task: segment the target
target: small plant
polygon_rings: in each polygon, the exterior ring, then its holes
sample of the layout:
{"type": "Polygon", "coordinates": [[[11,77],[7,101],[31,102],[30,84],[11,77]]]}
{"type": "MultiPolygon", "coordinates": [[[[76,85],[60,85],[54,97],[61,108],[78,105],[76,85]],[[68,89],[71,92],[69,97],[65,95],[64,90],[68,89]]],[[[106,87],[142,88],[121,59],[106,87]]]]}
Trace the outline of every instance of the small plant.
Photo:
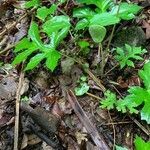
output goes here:
{"type": "Polygon", "coordinates": [[[38,24],[34,22],[32,22],[30,28],[28,32],[28,38],[26,37],[19,41],[15,48],[15,53],[16,51],[17,55],[13,62],[14,66],[16,64],[18,64],[24,61],[32,54],[36,55],[32,57],[26,67],[25,70],[31,70],[37,66],[42,60],[46,60],[46,66],[52,71],[54,70],[57,65],[59,58],[60,60],[61,54],[56,50],[59,44],[66,36],[70,28],[69,17],[65,16],[56,16],[46,21],[42,26],[42,32],[46,33],[50,40],[51,41],[47,44],[43,43],[40,36],[40,32],[38,28],[38,24]],[[34,53],[37,52],[39,53],[34,53]]]}
{"type": "Polygon", "coordinates": [[[135,4],[130,4],[123,2],[118,5],[114,4],[112,0],[78,0],[78,2],[85,4],[86,4],[85,7],[74,9],[73,13],[73,17],[80,19],[76,25],[75,29],[78,30],[84,29],[87,28],[89,29],[89,32],[94,42],[101,42],[104,38],[106,34],[106,26],[113,25],[119,23],[121,19],[124,20],[129,20],[134,18],[137,13],[141,8],[141,7],[135,4]],[[93,10],[94,9],[90,9],[87,5],[91,5],[91,4],[95,5],[97,8],[93,10]]]}
{"type": "MultiPolygon", "coordinates": [[[[148,142],[150,141],[146,142],[140,137],[136,136],[135,141],[134,139],[135,150],[149,150],[150,148],[150,142],[148,142]]],[[[116,150],[129,150],[127,148],[119,146],[116,145],[116,150]]]]}
{"type": "Polygon", "coordinates": [[[131,47],[130,45],[126,44],[125,43],[125,47],[123,48],[118,47],[115,49],[117,54],[115,57],[118,62],[119,62],[121,69],[126,66],[133,67],[134,67],[134,64],[132,60],[142,60],[144,59],[140,56],[138,55],[142,55],[147,52],[146,50],[141,48],[142,47],[133,47],[135,46],[131,47]]]}
{"type": "Polygon", "coordinates": [[[135,146],[136,150],[149,150],[150,148],[150,141],[146,142],[141,138],[137,136],[136,137],[134,141],[135,146]]]}
{"type": "Polygon", "coordinates": [[[87,77],[85,76],[83,76],[79,79],[78,84],[79,82],[79,86],[75,88],[75,93],[77,96],[81,96],[88,92],[89,88],[89,85],[87,83],[87,77]]]}
{"type": "Polygon", "coordinates": [[[101,106],[102,108],[113,109],[115,106],[117,110],[122,112],[124,113],[128,111],[128,109],[130,113],[137,113],[139,112],[137,109],[138,106],[142,105],[140,112],[141,118],[141,120],[143,120],[147,121],[148,124],[150,124],[150,111],[149,107],[150,101],[150,68],[150,62],[149,62],[144,65],[143,70],[140,70],[138,74],[139,74],[139,77],[143,80],[144,86],[144,88],[138,86],[134,86],[130,87],[128,91],[130,93],[123,99],[121,99],[117,100],[116,96],[117,95],[109,91],[106,91],[105,96],[106,96],[105,100],[101,101],[101,106]]]}
{"type": "Polygon", "coordinates": [[[89,46],[90,46],[89,42],[82,40],[78,42],[78,44],[80,48],[80,52],[79,53],[84,56],[87,56],[88,55],[90,51],[89,46]]]}

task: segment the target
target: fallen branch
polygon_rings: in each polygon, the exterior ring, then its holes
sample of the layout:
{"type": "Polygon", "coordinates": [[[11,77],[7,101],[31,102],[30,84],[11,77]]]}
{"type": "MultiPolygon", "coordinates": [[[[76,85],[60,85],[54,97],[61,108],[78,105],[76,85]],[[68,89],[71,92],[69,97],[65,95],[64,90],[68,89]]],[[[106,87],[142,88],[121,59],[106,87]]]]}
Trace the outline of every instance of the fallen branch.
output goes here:
{"type": "Polygon", "coordinates": [[[68,93],[67,94],[68,100],[74,110],[74,111],[80,120],[82,124],[83,124],[87,131],[90,135],[96,145],[99,150],[110,150],[110,149],[102,137],[103,136],[100,136],[96,128],[89,119],[83,110],[78,102],[76,97],[72,91],[70,90],[66,92],[68,93]]]}

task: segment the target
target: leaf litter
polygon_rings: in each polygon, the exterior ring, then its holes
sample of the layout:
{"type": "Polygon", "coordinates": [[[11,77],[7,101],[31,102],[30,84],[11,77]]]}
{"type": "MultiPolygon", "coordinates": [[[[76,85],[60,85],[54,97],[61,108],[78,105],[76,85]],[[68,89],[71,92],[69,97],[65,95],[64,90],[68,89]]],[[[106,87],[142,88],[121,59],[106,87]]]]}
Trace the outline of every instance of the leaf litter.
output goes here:
{"type": "MultiPolygon", "coordinates": [[[[133,148],[133,137],[136,134],[141,135],[145,140],[149,137],[143,133],[140,128],[134,124],[128,115],[123,115],[115,111],[110,111],[111,120],[106,110],[99,108],[99,100],[91,96],[86,95],[87,90],[82,97],[77,97],[79,105],[83,110],[77,110],[78,108],[76,102],[69,102],[67,97],[66,90],[68,89],[73,91],[78,84],[77,81],[84,75],[88,76],[81,67],[69,58],[62,58],[61,65],[51,74],[47,69],[40,66],[26,75],[26,83],[24,83],[22,94],[22,104],[25,104],[25,108],[21,108],[20,132],[19,137],[20,149],[69,149],[73,150],[84,149],[90,150],[91,149],[99,149],[97,145],[102,146],[102,144],[96,142],[97,140],[94,136],[91,140],[92,134],[87,126],[91,122],[94,129],[96,128],[95,134],[98,136],[103,136],[102,142],[106,143],[106,147],[113,147],[114,133],[112,126],[114,123],[116,132],[115,139],[117,145],[121,145],[131,149],[133,148]],[[27,95],[27,99],[23,103],[23,97],[27,95]],[[84,115],[88,115],[85,121],[84,119],[84,115]],[[50,129],[54,129],[51,132],[50,129]]],[[[1,128],[0,145],[2,149],[12,149],[13,143],[15,108],[14,101],[15,99],[19,76],[20,67],[19,65],[14,69],[0,68],[0,124],[1,128]]],[[[135,74],[139,68],[136,64],[134,71],[128,70],[118,71],[118,67],[114,69],[114,73],[111,71],[103,80],[103,84],[108,88],[114,90],[113,86],[108,82],[111,80],[115,86],[116,92],[126,95],[126,89],[132,85],[141,85],[139,79],[135,74]]],[[[12,49],[14,47],[6,47],[12,44],[26,36],[29,23],[30,17],[26,17],[21,23],[7,34],[5,41],[3,36],[0,47],[6,51],[0,55],[0,60],[4,60],[4,62],[10,63],[14,56],[12,49]]],[[[8,25],[6,20],[10,19],[6,13],[10,6],[6,6],[0,5],[3,9],[3,24],[2,28],[7,27],[18,19],[15,19],[25,11],[19,9],[17,13],[12,11],[12,17],[8,25]]],[[[101,98],[103,95],[100,88],[91,77],[87,77],[87,83],[89,86],[88,92],[101,98]]],[[[137,23],[140,26],[145,30],[146,39],[149,39],[149,21],[145,19],[141,19],[143,24],[137,23]]],[[[66,12],[70,15],[71,13],[69,9],[74,7],[75,3],[73,1],[69,1],[59,7],[62,9],[65,8],[66,12]]],[[[90,54],[87,60],[91,63],[94,62],[95,57],[93,55],[95,49],[96,53],[98,48],[94,45],[89,48],[93,50],[90,54]]],[[[73,55],[77,52],[73,49],[74,45],[73,40],[67,37],[67,45],[73,55]]],[[[116,63],[110,59],[106,66],[106,70],[111,69],[111,64],[116,63]]],[[[94,65],[90,68],[95,76],[97,74],[95,62],[94,65]]],[[[136,145],[143,142],[137,138],[136,145]]],[[[132,26],[132,23],[123,25],[124,27],[132,26]]],[[[146,47],[149,51],[150,46],[147,43],[146,47]]],[[[142,125],[148,130],[145,124],[142,121],[142,125]]],[[[66,47],[63,45],[61,48],[63,49],[66,47]]],[[[53,65],[49,68],[53,70],[53,65]]],[[[136,116],[135,119],[140,120],[136,116]]],[[[84,39],[83,35],[80,36],[84,39]]],[[[147,3],[145,1],[141,3],[147,3]]],[[[143,14],[147,16],[147,13],[143,14]]]]}

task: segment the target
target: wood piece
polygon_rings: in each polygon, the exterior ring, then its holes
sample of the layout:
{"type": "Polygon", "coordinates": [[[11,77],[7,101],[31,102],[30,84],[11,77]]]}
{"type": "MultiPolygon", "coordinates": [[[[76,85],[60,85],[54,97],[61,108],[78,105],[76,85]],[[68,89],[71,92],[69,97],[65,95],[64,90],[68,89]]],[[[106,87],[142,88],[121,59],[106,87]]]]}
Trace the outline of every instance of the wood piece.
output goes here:
{"type": "Polygon", "coordinates": [[[20,105],[21,91],[22,85],[23,87],[24,74],[22,71],[19,78],[18,88],[16,94],[16,112],[15,121],[14,136],[14,150],[18,150],[18,144],[19,130],[19,111],[20,105]]]}
{"type": "Polygon", "coordinates": [[[68,101],[69,101],[71,105],[74,110],[74,111],[80,120],[82,124],[83,124],[87,131],[90,135],[96,145],[99,150],[110,150],[110,149],[106,143],[105,142],[102,136],[100,135],[99,134],[96,128],[89,119],[83,110],[78,102],[76,97],[72,91],[70,89],[68,92],[67,90],[67,95],[68,101]]]}
{"type": "Polygon", "coordinates": [[[40,126],[41,128],[49,133],[56,133],[57,129],[60,124],[60,119],[56,117],[56,116],[45,110],[45,109],[38,106],[34,109],[30,106],[24,103],[21,104],[21,109],[25,111],[26,111],[36,124],[40,126]]]}

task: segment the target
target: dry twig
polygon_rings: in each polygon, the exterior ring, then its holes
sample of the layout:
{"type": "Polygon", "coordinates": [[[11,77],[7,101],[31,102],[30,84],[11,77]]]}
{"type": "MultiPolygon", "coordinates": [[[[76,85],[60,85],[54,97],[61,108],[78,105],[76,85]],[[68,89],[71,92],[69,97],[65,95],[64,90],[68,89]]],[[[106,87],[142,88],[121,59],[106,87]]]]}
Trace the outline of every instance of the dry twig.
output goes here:
{"type": "Polygon", "coordinates": [[[21,94],[19,93],[21,93],[21,89],[23,85],[24,75],[24,74],[22,71],[19,78],[18,88],[16,94],[16,111],[15,122],[14,137],[14,150],[18,150],[18,142],[19,128],[19,115],[20,101],[21,94]]]}
{"type": "Polygon", "coordinates": [[[110,149],[102,137],[103,136],[100,136],[96,128],[89,119],[81,107],[77,100],[77,99],[72,91],[71,90],[67,92],[68,101],[69,101],[71,105],[74,110],[74,111],[80,120],[82,124],[83,124],[87,131],[90,135],[96,145],[99,150],[108,150],[110,149]]]}

